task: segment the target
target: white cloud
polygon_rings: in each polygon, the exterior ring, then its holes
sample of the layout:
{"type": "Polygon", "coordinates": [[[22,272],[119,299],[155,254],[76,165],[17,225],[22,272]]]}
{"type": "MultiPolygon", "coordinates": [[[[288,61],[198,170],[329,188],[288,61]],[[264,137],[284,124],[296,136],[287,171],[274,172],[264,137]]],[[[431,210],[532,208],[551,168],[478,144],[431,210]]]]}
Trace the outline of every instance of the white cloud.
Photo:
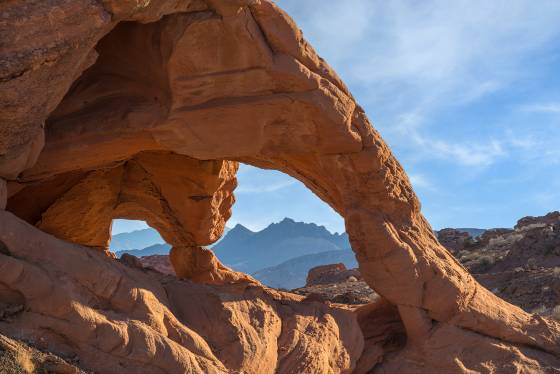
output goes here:
{"type": "MultiPolygon", "coordinates": [[[[442,135],[441,129],[450,124],[434,121],[437,114],[450,108],[468,105],[508,89],[520,79],[532,74],[533,54],[544,50],[560,36],[560,1],[544,0],[536,4],[531,0],[429,0],[418,2],[403,0],[382,1],[370,0],[327,1],[321,0],[278,0],[279,5],[285,7],[296,19],[310,41],[353,89],[384,136],[393,144],[397,144],[408,153],[407,157],[423,159],[431,158],[444,159],[461,166],[487,166],[515,154],[515,150],[532,148],[537,142],[523,141],[529,130],[515,140],[505,138],[505,134],[496,134],[493,139],[460,138],[442,135]]],[[[560,102],[528,106],[526,110],[550,113],[560,113],[560,102]]],[[[491,123],[465,125],[460,126],[491,126],[491,123]]]]}

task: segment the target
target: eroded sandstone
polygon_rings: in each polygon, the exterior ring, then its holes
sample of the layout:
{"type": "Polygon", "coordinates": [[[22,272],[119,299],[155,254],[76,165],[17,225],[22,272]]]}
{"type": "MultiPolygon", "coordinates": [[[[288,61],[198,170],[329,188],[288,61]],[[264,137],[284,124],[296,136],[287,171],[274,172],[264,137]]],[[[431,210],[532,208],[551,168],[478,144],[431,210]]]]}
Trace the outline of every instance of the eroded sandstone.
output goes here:
{"type": "MultiPolygon", "coordinates": [[[[219,239],[233,203],[236,161],[279,170],[298,179],[343,216],[364,279],[383,299],[383,307],[374,306],[360,322],[366,343],[359,364],[360,371],[418,372],[420,366],[429,372],[466,372],[488,368],[494,357],[530,357],[539,365],[555,365],[560,354],[560,324],[530,315],[483,289],[437,240],[424,216],[405,172],[336,74],[314,51],[290,18],[269,0],[122,1],[57,0],[45,2],[11,1],[0,5],[3,46],[0,56],[0,176],[8,181],[8,210],[29,223],[18,235],[45,238],[39,228],[63,239],[105,251],[112,217],[146,219],[175,248],[174,265],[185,276],[245,284],[248,280],[227,278],[228,271],[202,252],[187,252],[219,239]],[[210,264],[205,276],[190,264],[210,264]],[[395,334],[381,333],[385,322],[394,328],[395,334]],[[464,355],[471,347],[479,347],[475,355],[464,355]],[[407,337],[392,345],[392,336],[403,336],[407,337]],[[445,354],[449,362],[437,359],[445,354]]],[[[287,320],[269,309],[278,303],[268,298],[264,303],[243,301],[250,296],[244,292],[232,305],[267,317],[245,334],[228,335],[236,346],[218,358],[212,348],[222,330],[206,331],[204,338],[181,322],[183,313],[201,313],[202,307],[174,309],[162,288],[184,301],[189,291],[177,281],[166,287],[134,270],[123,270],[103,254],[89,253],[79,246],[48,239],[54,247],[72,248],[58,252],[32,241],[23,250],[6,227],[22,223],[2,212],[2,228],[10,251],[17,251],[17,257],[2,255],[2,283],[28,300],[25,314],[14,324],[33,337],[40,333],[30,324],[43,325],[65,338],[89,362],[111,367],[125,361],[132,372],[149,364],[158,370],[172,372],[194,371],[223,372],[246,367],[248,372],[268,371],[275,362],[278,372],[343,372],[351,369],[362,350],[358,339],[349,346],[332,318],[309,320],[307,307],[294,300],[287,320]],[[278,329],[282,318],[282,334],[277,342],[289,348],[288,354],[275,345],[252,344],[274,335],[278,329]],[[321,346],[301,341],[308,335],[318,339],[323,328],[328,334],[321,346]],[[48,267],[67,273],[75,282],[62,281],[48,267]],[[76,294],[61,291],[66,283],[81,290],[76,294]],[[51,295],[49,303],[39,302],[38,295],[51,295]],[[73,275],[77,266],[85,275],[73,275]],[[249,349],[253,357],[239,355],[249,349]]],[[[200,284],[200,307],[212,301],[213,290],[200,284]]],[[[226,323],[222,315],[213,314],[212,324],[226,323]]]]}
{"type": "Polygon", "coordinates": [[[355,364],[363,347],[362,335],[354,315],[348,310],[314,302],[304,302],[299,298],[267,289],[253,282],[243,282],[219,286],[207,286],[129,267],[85,247],[65,242],[41,232],[7,212],[0,212],[0,240],[5,249],[0,255],[0,296],[3,301],[22,306],[9,322],[0,321],[0,330],[34,342],[43,348],[69,356],[78,355],[82,367],[102,373],[245,373],[349,372],[355,364]]]}

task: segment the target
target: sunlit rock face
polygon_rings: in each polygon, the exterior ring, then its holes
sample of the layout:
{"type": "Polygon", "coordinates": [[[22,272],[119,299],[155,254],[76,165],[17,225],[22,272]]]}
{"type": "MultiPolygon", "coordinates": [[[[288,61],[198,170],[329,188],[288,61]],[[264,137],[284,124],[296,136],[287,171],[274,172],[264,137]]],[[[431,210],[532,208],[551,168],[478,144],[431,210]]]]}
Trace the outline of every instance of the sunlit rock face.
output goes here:
{"type": "Polygon", "coordinates": [[[84,366],[104,373],[213,372],[277,373],[420,372],[506,372],[514,369],[528,372],[560,366],[560,325],[530,315],[485,291],[439,243],[423,216],[406,174],[339,78],[303,38],[295,23],[269,0],[116,1],[62,0],[35,2],[18,0],[0,4],[2,45],[0,53],[0,178],[6,181],[6,211],[0,214],[0,303],[25,306],[8,322],[0,322],[0,331],[43,342],[52,350],[77,354],[84,366]],[[237,161],[286,172],[302,182],[343,216],[363,278],[382,298],[354,314],[345,309],[266,290],[250,277],[224,268],[204,246],[217,241],[233,206],[237,161]],[[125,266],[106,255],[112,218],[145,219],[173,246],[170,258],[180,280],[125,266]]]}

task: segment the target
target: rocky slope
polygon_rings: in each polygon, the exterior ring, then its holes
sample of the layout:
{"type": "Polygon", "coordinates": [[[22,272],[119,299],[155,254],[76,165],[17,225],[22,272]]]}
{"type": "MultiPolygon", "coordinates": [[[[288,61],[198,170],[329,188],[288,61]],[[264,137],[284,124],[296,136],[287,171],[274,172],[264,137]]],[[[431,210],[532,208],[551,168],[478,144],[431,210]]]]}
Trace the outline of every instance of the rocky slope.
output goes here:
{"type": "Polygon", "coordinates": [[[15,0],[0,3],[0,106],[0,268],[1,302],[23,308],[11,322],[0,322],[0,332],[10,337],[18,333],[35,342],[41,337],[57,352],[74,352],[85,366],[104,373],[234,373],[344,373],[351,372],[424,373],[542,371],[560,366],[560,323],[534,316],[510,304],[483,288],[440,244],[420,210],[419,201],[404,170],[337,74],[318,56],[290,17],[269,0],[101,1],[75,0],[30,1],[15,0]],[[234,202],[238,162],[279,170],[298,179],[342,216],[364,281],[383,297],[355,312],[264,288],[249,276],[227,269],[206,247],[220,238],[234,202]],[[127,267],[114,259],[108,249],[113,218],[146,220],[171,245],[170,260],[181,281],[127,267]]]}
{"type": "Polygon", "coordinates": [[[553,317],[560,320],[560,267],[553,268],[527,269],[517,268],[500,272],[476,275],[477,280],[487,288],[509,302],[518,306],[527,311],[553,317]]]}
{"type": "Polygon", "coordinates": [[[19,374],[42,373],[65,374],[90,374],[76,366],[77,362],[72,362],[72,358],[64,359],[48,352],[43,352],[31,346],[25,342],[15,340],[0,334],[0,373],[5,374],[19,374]]]}
{"type": "MultiPolygon", "coordinates": [[[[554,251],[560,241],[560,215],[556,211],[542,217],[527,217],[520,219],[514,229],[498,229],[488,230],[481,236],[474,238],[464,231],[452,229],[445,229],[438,232],[439,238],[475,276],[482,285],[495,294],[529,312],[560,319],[560,254],[554,251]]],[[[350,275],[361,278],[345,269],[332,265],[325,272],[325,267],[317,267],[310,271],[305,287],[293,291],[304,296],[317,295],[322,299],[337,302],[344,300],[350,304],[360,304],[374,299],[375,295],[366,283],[358,281],[348,281],[350,275]],[[314,273],[323,274],[324,278],[320,283],[308,278],[314,278],[314,273]],[[370,299],[357,297],[356,295],[371,295],[370,299]]]]}
{"type": "Polygon", "coordinates": [[[303,301],[298,297],[264,288],[251,280],[210,286],[177,279],[139,268],[127,266],[88,248],[65,242],[37,230],[8,213],[0,212],[3,225],[0,229],[0,243],[4,244],[0,258],[0,279],[2,302],[12,310],[9,317],[0,320],[0,330],[7,335],[20,337],[66,357],[79,357],[81,367],[101,373],[223,373],[240,372],[255,373],[292,372],[344,372],[353,367],[360,356],[363,345],[362,335],[354,315],[348,310],[310,301],[303,301]]]}
{"type": "Polygon", "coordinates": [[[535,270],[541,268],[552,268],[560,266],[560,212],[552,212],[542,217],[525,217],[519,220],[513,229],[504,228],[488,230],[478,238],[474,238],[462,233],[450,231],[440,234],[441,243],[447,247],[472,273],[496,273],[520,268],[520,270],[535,270]]]}

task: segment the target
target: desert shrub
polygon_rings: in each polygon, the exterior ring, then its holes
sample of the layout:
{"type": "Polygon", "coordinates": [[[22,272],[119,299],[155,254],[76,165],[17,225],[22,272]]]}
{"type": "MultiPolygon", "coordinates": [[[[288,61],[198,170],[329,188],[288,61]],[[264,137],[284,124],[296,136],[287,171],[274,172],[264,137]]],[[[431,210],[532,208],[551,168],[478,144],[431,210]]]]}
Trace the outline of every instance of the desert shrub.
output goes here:
{"type": "Polygon", "coordinates": [[[458,252],[456,257],[460,259],[461,260],[465,259],[465,260],[469,258],[469,254],[471,254],[471,252],[466,250],[462,250],[458,252]]]}
{"type": "Polygon", "coordinates": [[[482,271],[484,271],[488,269],[493,265],[495,260],[494,259],[493,257],[486,255],[482,256],[481,256],[478,261],[480,265],[482,271]]]}
{"type": "Polygon", "coordinates": [[[513,233],[515,234],[509,234],[500,236],[490,239],[488,246],[488,248],[501,247],[508,247],[523,238],[523,235],[518,233],[513,233]]]}
{"type": "Polygon", "coordinates": [[[524,232],[537,228],[541,228],[546,226],[548,224],[540,222],[542,223],[534,223],[524,226],[521,227],[515,230],[518,232],[524,232]]]}
{"type": "Polygon", "coordinates": [[[474,247],[479,243],[471,237],[468,237],[464,242],[464,248],[470,248],[474,247]]]}
{"type": "Polygon", "coordinates": [[[551,317],[559,321],[560,321],[560,305],[556,305],[552,310],[551,317]]]}
{"type": "Polygon", "coordinates": [[[533,257],[532,257],[528,259],[526,263],[526,267],[529,269],[536,269],[537,267],[537,259],[533,257]]]}
{"type": "Polygon", "coordinates": [[[474,273],[485,273],[493,266],[495,261],[493,257],[489,255],[479,255],[481,256],[473,257],[471,261],[462,263],[466,263],[470,270],[474,273]]]}
{"type": "Polygon", "coordinates": [[[556,246],[553,244],[546,244],[544,250],[544,255],[551,255],[555,254],[555,252],[556,246]]]}

